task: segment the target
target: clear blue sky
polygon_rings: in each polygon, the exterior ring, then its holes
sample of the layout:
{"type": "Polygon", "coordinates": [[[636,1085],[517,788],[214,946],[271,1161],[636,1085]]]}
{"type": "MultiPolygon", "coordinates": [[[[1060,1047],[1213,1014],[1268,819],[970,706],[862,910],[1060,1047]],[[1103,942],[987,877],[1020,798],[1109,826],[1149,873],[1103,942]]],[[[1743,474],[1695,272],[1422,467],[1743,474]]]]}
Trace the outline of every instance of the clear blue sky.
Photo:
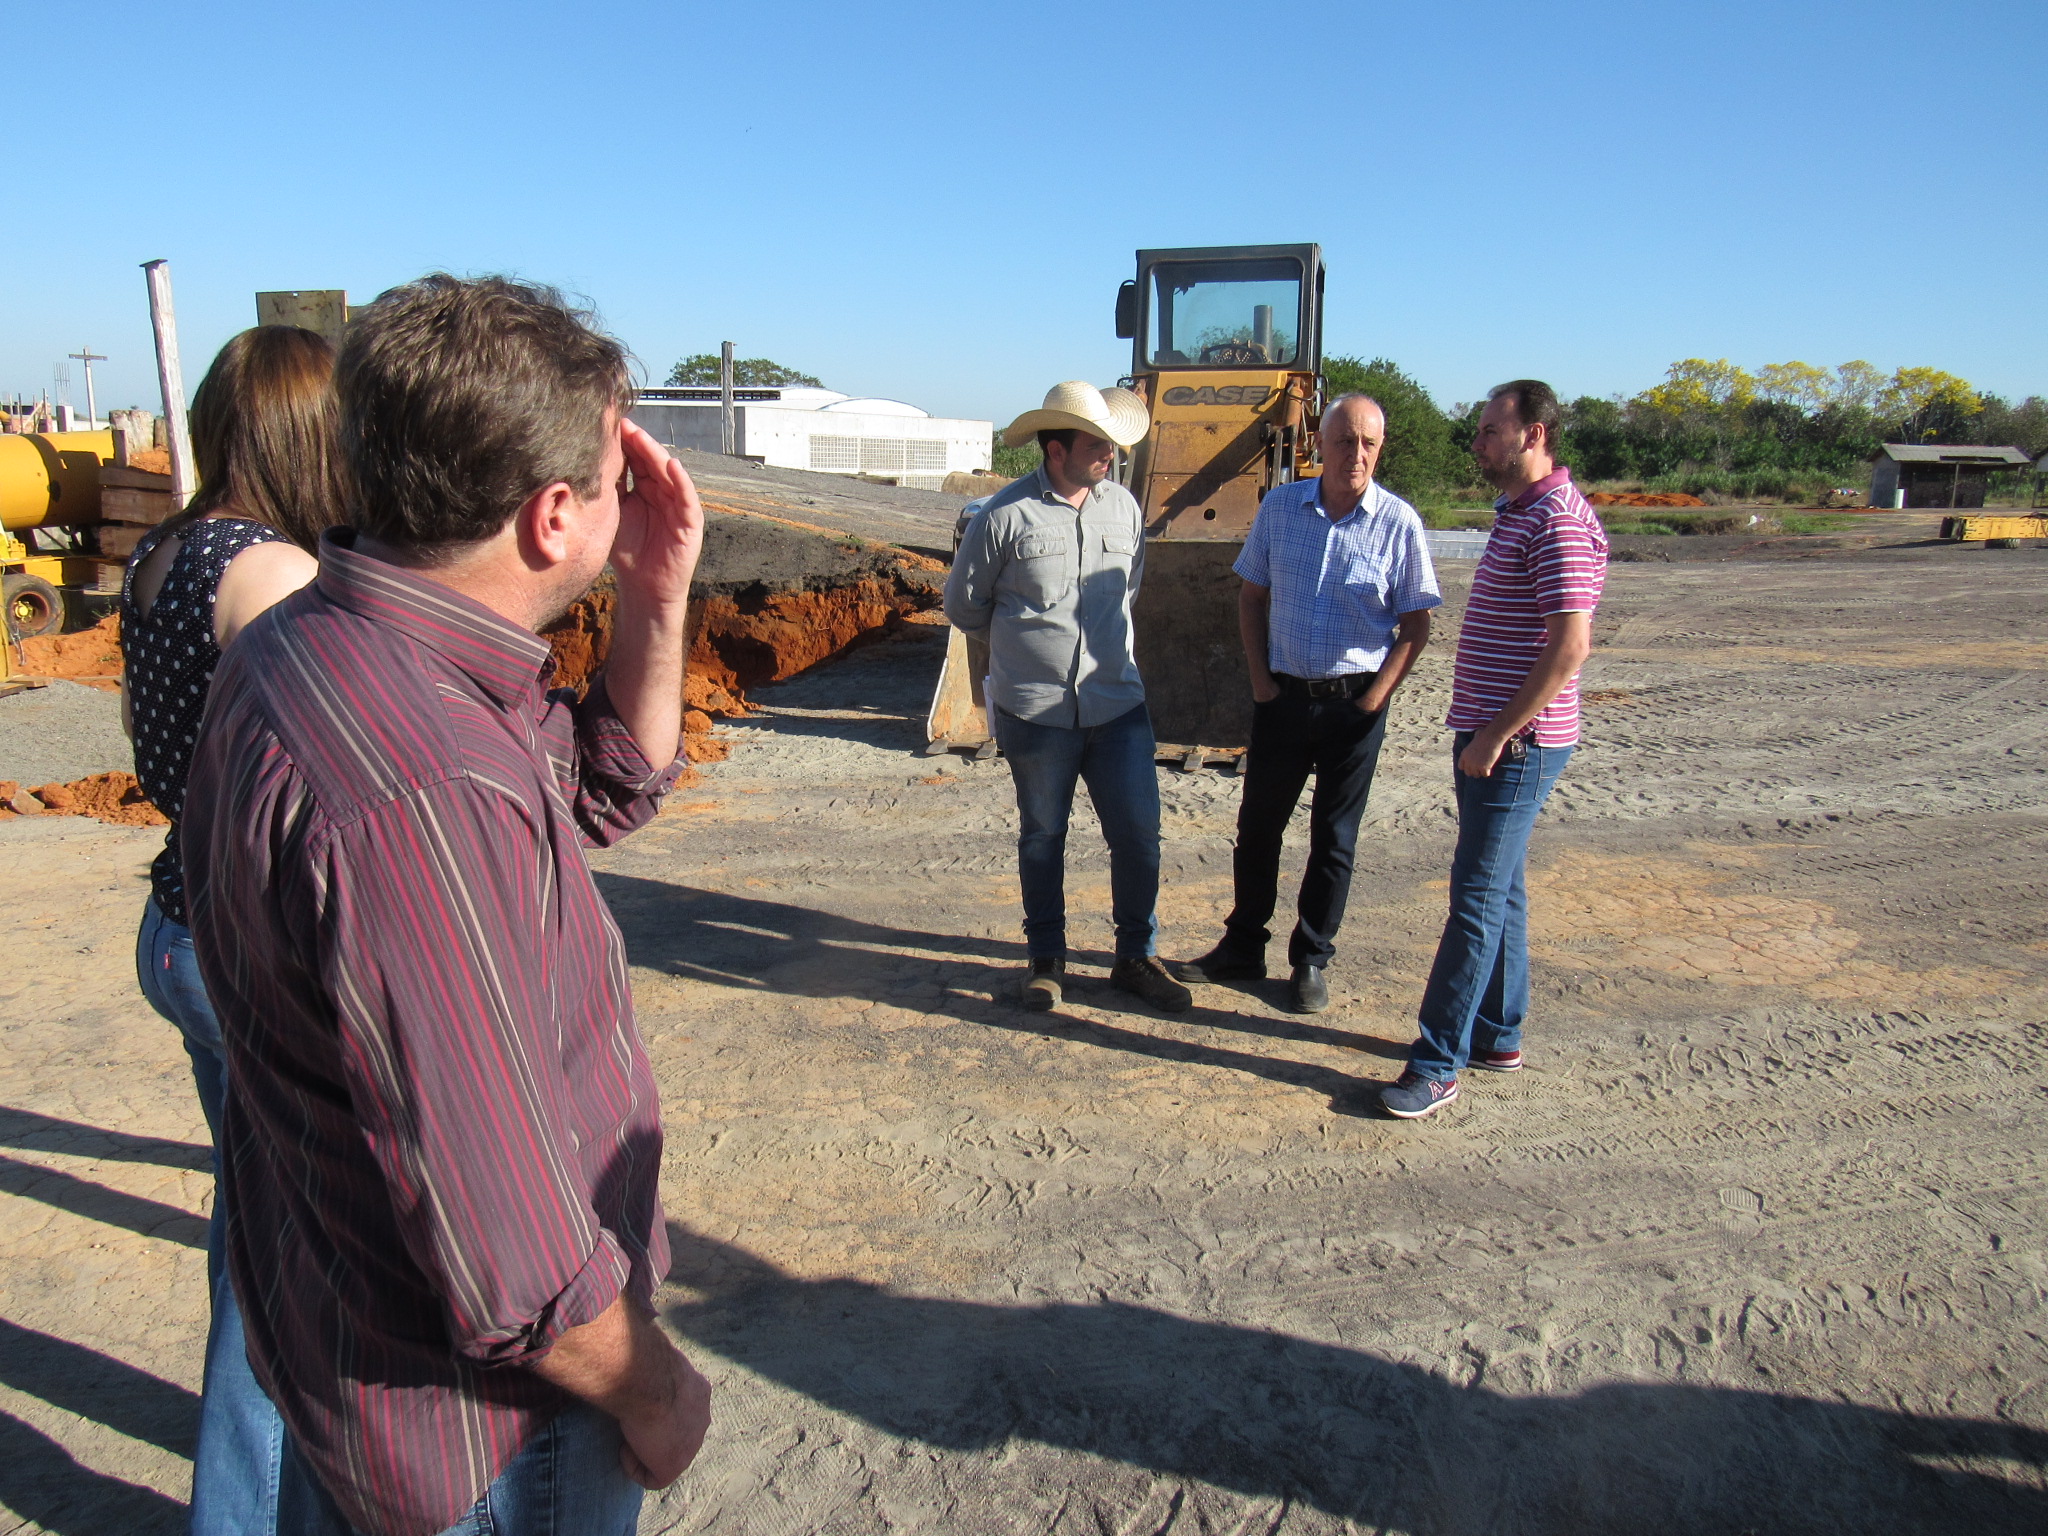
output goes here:
{"type": "Polygon", "coordinates": [[[1320,240],[1330,267],[1326,350],[1393,357],[1449,405],[1516,374],[1546,377],[1568,394],[1639,390],[1679,356],[1936,365],[2009,396],[2048,392],[2043,256],[2048,247],[2048,90],[2040,76],[2040,3],[1602,3],[1156,3],[563,4],[214,3],[22,7],[8,20],[10,164],[0,271],[0,391],[42,388],[62,354],[93,345],[101,406],[157,403],[140,261],[171,259],[190,385],[267,288],[342,287],[358,302],[425,269],[516,272],[585,294],[659,382],[675,358],[731,340],[858,394],[896,395],[939,413],[1008,419],[1061,377],[1116,378],[1129,354],[1111,335],[1113,294],[1139,246],[1320,240]]]}

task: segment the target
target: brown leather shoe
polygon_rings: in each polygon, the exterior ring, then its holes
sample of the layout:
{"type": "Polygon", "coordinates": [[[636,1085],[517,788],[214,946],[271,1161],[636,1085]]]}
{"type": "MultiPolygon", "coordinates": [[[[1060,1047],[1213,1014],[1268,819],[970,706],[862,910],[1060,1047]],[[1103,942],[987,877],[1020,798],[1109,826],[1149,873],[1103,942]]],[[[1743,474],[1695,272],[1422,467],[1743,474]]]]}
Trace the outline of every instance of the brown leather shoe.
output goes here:
{"type": "Polygon", "coordinates": [[[1019,997],[1025,1008],[1032,1011],[1048,1011],[1058,1006],[1062,1000],[1066,971],[1065,957],[1032,957],[1019,997]]]}
{"type": "Polygon", "coordinates": [[[1163,1011],[1174,1013],[1187,1011],[1193,1005],[1193,996],[1190,990],[1172,977],[1156,955],[1139,958],[1118,958],[1110,976],[1111,983],[1118,988],[1135,995],[1163,1011]]]}

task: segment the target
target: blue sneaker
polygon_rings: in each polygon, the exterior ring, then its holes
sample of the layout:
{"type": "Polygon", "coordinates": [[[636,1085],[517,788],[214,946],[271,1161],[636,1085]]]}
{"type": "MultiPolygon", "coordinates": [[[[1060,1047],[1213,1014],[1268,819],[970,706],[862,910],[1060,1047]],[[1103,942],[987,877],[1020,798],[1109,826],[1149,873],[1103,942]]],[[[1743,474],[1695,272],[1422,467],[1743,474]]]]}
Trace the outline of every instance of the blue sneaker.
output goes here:
{"type": "Polygon", "coordinates": [[[1426,1078],[1413,1071],[1406,1071],[1396,1083],[1381,1091],[1381,1103],[1389,1114],[1401,1119],[1418,1119],[1431,1114],[1458,1097],[1459,1089],[1457,1079],[1439,1080],[1426,1078]]]}

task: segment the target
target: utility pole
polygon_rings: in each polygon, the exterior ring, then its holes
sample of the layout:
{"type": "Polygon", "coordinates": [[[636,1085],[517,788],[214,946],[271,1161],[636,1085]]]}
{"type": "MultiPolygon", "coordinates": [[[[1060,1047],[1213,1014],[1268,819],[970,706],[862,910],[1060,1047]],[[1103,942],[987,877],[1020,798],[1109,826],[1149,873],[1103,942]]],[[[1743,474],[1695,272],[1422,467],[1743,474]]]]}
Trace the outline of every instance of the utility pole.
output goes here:
{"type": "Polygon", "coordinates": [[[721,436],[721,452],[728,457],[736,453],[736,423],[734,399],[734,342],[726,341],[721,344],[720,384],[721,436]]]}
{"type": "Polygon", "coordinates": [[[91,372],[91,362],[96,361],[106,361],[105,355],[92,354],[88,344],[79,354],[67,354],[71,359],[81,360],[83,367],[86,391],[88,396],[88,417],[87,430],[99,430],[99,425],[96,409],[96,401],[91,372]]]}
{"type": "Polygon", "coordinates": [[[173,509],[182,510],[195,492],[196,484],[178,348],[168,261],[159,258],[142,264],[146,275],[171,466],[173,509]]]}

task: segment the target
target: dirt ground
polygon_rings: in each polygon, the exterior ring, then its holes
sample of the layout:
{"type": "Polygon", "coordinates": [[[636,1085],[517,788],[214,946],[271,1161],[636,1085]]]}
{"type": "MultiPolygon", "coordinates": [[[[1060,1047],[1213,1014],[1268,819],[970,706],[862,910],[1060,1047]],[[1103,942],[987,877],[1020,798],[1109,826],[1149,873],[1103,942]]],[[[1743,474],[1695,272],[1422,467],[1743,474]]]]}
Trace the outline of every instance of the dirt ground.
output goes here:
{"type": "MultiPolygon", "coordinates": [[[[1277,1010],[1278,985],[1200,989],[1193,1013],[1167,1020],[1107,990],[1107,864],[1085,809],[1074,827],[1069,884],[1083,979],[1061,1013],[1025,1016],[1009,999],[1020,957],[1006,768],[916,755],[944,630],[921,624],[753,697],[764,709],[727,729],[735,751],[639,836],[594,862],[625,934],[669,1133],[664,1189],[677,1255],[663,1316],[717,1386],[716,1424],[699,1465],[647,1511],[643,1532],[1435,1533],[2039,1532],[2048,1528],[2048,838],[2047,552],[1950,548],[1614,565],[1589,673],[1588,734],[1540,826],[1531,866],[1536,998],[1524,1074],[1469,1081],[1461,1102],[1419,1126],[1377,1118],[1371,1090],[1396,1074],[1442,913],[1451,844],[1445,706],[1454,622],[1396,705],[1326,1014],[1302,1021],[1277,1010]]],[[[0,1137],[7,1145],[0,1211],[0,1531],[173,1531],[186,1493],[203,1324],[204,1131],[175,1035],[136,996],[128,954],[156,834],[55,817],[0,825],[0,1137]]],[[[1205,949],[1225,911],[1236,779],[1166,770],[1165,950],[1205,949]]],[[[1470,567],[1445,566],[1453,617],[1470,567]]]]}

